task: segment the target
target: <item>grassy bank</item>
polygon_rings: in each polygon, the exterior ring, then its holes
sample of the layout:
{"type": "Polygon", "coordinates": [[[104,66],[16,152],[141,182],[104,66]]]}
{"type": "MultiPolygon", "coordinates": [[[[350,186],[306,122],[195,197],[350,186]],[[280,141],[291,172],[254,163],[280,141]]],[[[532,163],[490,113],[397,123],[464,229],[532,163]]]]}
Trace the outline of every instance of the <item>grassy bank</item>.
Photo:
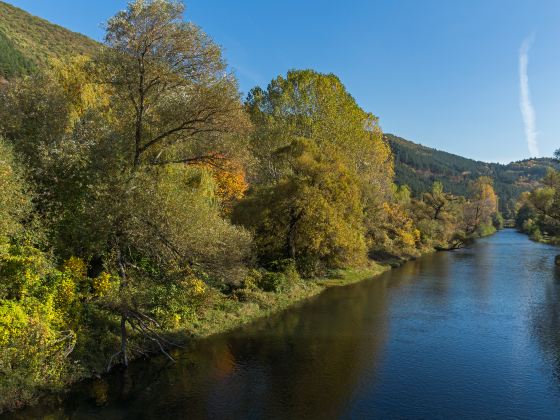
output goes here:
{"type": "Polygon", "coordinates": [[[387,264],[372,263],[370,267],[366,268],[341,270],[328,277],[315,280],[315,284],[322,288],[338,287],[353,284],[378,275],[392,268],[387,264]]]}
{"type": "Polygon", "coordinates": [[[372,262],[368,267],[362,268],[339,270],[332,273],[325,277],[309,280],[303,280],[294,285],[287,290],[276,292],[267,292],[259,289],[239,290],[231,296],[218,296],[212,303],[198,313],[196,318],[180,326],[171,333],[177,336],[183,336],[188,335],[195,338],[203,338],[215,334],[226,332],[259,319],[281,311],[302,301],[317,295],[328,288],[344,286],[368,279],[380,274],[391,268],[390,266],[372,262]]]}

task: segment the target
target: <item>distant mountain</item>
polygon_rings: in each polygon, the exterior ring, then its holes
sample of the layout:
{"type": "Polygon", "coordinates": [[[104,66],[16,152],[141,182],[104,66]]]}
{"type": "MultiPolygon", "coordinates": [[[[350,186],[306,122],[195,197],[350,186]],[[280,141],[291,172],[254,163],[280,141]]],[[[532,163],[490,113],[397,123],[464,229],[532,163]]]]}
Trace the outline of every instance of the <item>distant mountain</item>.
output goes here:
{"type": "Polygon", "coordinates": [[[548,167],[560,169],[560,164],[553,159],[549,158],[528,159],[507,164],[489,163],[474,160],[420,145],[387,133],[385,137],[393,152],[395,159],[396,182],[400,185],[407,184],[411,189],[414,195],[418,195],[430,189],[433,182],[437,180],[442,182],[445,190],[457,195],[466,195],[469,182],[480,176],[488,176],[493,178],[495,189],[500,198],[500,208],[506,217],[511,216],[516,201],[520,193],[532,189],[545,174],[548,167]]]}
{"type": "Polygon", "coordinates": [[[60,26],[51,23],[4,2],[0,1],[0,78],[9,79],[16,76],[27,74],[37,68],[45,66],[50,58],[60,58],[71,55],[91,54],[98,48],[100,44],[84,35],[70,31],[60,26]]]}

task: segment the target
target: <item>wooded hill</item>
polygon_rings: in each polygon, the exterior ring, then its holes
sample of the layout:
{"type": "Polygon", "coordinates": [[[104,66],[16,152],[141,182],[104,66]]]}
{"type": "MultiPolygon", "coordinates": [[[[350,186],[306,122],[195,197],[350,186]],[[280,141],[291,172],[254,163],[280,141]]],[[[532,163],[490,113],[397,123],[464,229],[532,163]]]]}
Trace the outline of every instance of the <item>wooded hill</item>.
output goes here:
{"type": "Polygon", "coordinates": [[[393,152],[395,163],[396,182],[400,185],[408,185],[414,195],[418,196],[423,192],[428,190],[434,181],[440,181],[443,185],[445,190],[456,195],[467,195],[469,183],[481,176],[490,176],[494,181],[494,188],[500,199],[500,211],[507,217],[514,217],[514,205],[521,192],[532,190],[545,175],[548,168],[560,169],[560,165],[554,159],[548,158],[529,159],[503,164],[478,161],[424,146],[387,133],[384,138],[388,141],[393,152]]]}
{"type": "Polygon", "coordinates": [[[88,37],[51,23],[44,19],[32,15],[25,11],[4,2],[0,1],[0,78],[9,79],[13,77],[28,74],[35,68],[45,66],[51,58],[61,59],[67,56],[83,54],[89,55],[99,47],[98,43],[88,37]]]}

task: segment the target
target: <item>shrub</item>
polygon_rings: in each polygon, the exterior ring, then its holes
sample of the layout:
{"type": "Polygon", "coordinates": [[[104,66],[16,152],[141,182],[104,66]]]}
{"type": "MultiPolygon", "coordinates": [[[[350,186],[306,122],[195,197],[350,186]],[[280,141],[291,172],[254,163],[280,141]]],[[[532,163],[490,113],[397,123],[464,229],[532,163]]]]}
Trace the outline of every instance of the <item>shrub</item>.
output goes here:
{"type": "Polygon", "coordinates": [[[258,287],[263,290],[269,292],[280,292],[285,289],[287,282],[287,278],[284,273],[274,272],[266,272],[262,277],[258,287]]]}
{"type": "Polygon", "coordinates": [[[72,350],[75,344],[76,338],[74,333],[70,331],[59,332],[52,327],[48,320],[56,316],[52,306],[43,304],[35,300],[26,300],[22,302],[0,301],[0,378],[0,409],[5,408],[12,409],[32,401],[36,396],[38,390],[43,389],[56,390],[61,388],[69,377],[70,367],[67,356],[72,350]]]}

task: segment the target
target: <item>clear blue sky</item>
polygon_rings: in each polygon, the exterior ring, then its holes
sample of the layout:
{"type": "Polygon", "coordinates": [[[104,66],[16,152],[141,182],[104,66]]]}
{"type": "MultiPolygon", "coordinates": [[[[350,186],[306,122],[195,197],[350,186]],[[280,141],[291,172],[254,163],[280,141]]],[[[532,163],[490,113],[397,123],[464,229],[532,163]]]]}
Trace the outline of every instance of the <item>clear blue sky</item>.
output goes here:
{"type": "MultiPolygon", "coordinates": [[[[481,160],[506,162],[526,158],[529,154],[520,106],[520,49],[524,40],[534,34],[534,39],[528,53],[528,86],[535,117],[535,128],[540,156],[550,156],[560,143],[560,0],[451,0],[319,1],[289,0],[277,1],[187,0],[186,19],[195,22],[224,47],[227,60],[238,76],[243,93],[256,85],[266,86],[270,79],[293,68],[309,68],[337,74],[363,108],[379,116],[383,130],[429,146],[481,160]]],[[[103,36],[102,23],[127,4],[121,0],[7,0],[13,4],[53,22],[100,40],[103,36]]]]}

